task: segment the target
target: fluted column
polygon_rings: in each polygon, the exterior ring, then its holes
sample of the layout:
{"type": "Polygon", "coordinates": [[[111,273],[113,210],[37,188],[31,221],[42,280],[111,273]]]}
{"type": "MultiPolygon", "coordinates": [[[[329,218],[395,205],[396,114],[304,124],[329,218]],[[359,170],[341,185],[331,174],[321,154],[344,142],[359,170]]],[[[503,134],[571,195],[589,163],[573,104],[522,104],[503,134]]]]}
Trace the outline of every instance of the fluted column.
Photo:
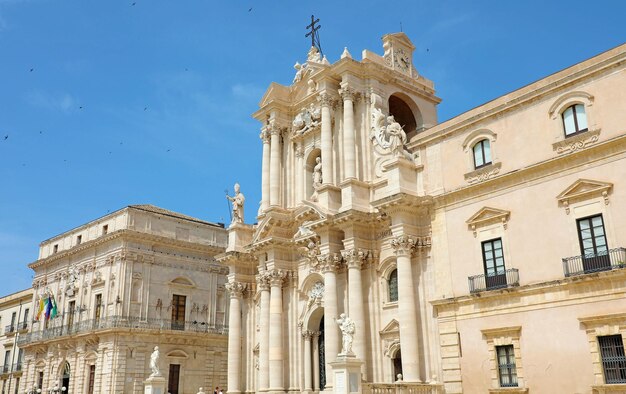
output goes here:
{"type": "Polygon", "coordinates": [[[344,177],[343,179],[350,179],[356,177],[356,155],[355,138],[354,115],[354,108],[353,103],[355,95],[355,91],[346,85],[339,90],[339,92],[343,100],[343,135],[344,177]]]}
{"type": "Polygon", "coordinates": [[[227,375],[228,393],[241,393],[240,385],[241,379],[241,339],[242,335],[241,328],[241,301],[245,285],[239,282],[231,282],[224,285],[230,294],[229,324],[228,345],[228,358],[227,375]]]}
{"type": "Polygon", "coordinates": [[[297,145],[295,152],[296,160],[295,177],[296,189],[295,194],[296,204],[300,203],[304,198],[305,194],[304,189],[305,171],[304,166],[304,150],[301,145],[297,145]]]}
{"type": "Polygon", "coordinates": [[[269,366],[270,370],[269,377],[269,392],[284,392],[283,347],[282,339],[283,333],[282,327],[283,323],[282,318],[283,314],[282,295],[282,286],[286,273],[282,270],[276,269],[268,272],[269,281],[271,288],[270,296],[269,337],[269,366]]]}
{"type": "Polygon", "coordinates": [[[258,383],[259,391],[266,391],[269,387],[269,338],[270,302],[270,289],[268,277],[264,272],[257,277],[257,287],[260,292],[259,343],[259,374],[258,383]]]}
{"type": "Polygon", "coordinates": [[[332,124],[331,111],[332,99],[330,95],[326,93],[322,93],[319,97],[321,108],[321,150],[322,172],[322,180],[323,184],[333,184],[333,166],[332,143],[332,124]]]}
{"type": "MultiPolygon", "coordinates": [[[[349,249],[341,252],[348,269],[348,297],[349,303],[348,312],[348,316],[354,321],[356,329],[353,340],[353,350],[356,356],[362,360],[366,360],[365,329],[365,322],[364,303],[362,287],[361,267],[367,256],[367,251],[359,249],[349,249]]],[[[362,364],[361,369],[364,379],[366,379],[366,371],[365,364],[362,364]]]]}
{"type": "Polygon", "coordinates": [[[336,270],[341,262],[341,254],[333,253],[318,257],[324,277],[324,337],[326,369],[325,375],[326,377],[326,385],[325,390],[334,387],[334,374],[329,362],[335,361],[339,351],[339,331],[336,321],[338,317],[337,291],[336,278],[336,270]]]}
{"type": "Polygon", "coordinates": [[[262,139],[263,150],[262,163],[262,198],[261,209],[265,210],[269,207],[270,203],[270,134],[265,126],[260,134],[260,138],[262,139]]]}
{"type": "Polygon", "coordinates": [[[391,245],[394,250],[397,259],[398,293],[398,313],[400,337],[400,343],[402,354],[402,368],[404,381],[409,382],[420,382],[419,373],[419,353],[417,321],[415,291],[411,263],[411,255],[415,245],[415,239],[406,235],[402,235],[392,240],[391,245]]]}
{"type": "Polygon", "coordinates": [[[319,391],[320,387],[319,372],[319,337],[321,333],[318,331],[313,332],[312,340],[313,352],[313,391],[319,391]]]}
{"type": "Polygon", "coordinates": [[[281,150],[280,143],[280,131],[278,127],[274,126],[271,129],[271,138],[270,177],[269,181],[270,195],[270,206],[280,205],[280,175],[281,161],[280,154],[281,150]]]}
{"type": "Polygon", "coordinates": [[[312,367],[311,363],[312,359],[311,346],[312,331],[306,330],[301,333],[304,339],[304,391],[312,391],[312,367]]]}

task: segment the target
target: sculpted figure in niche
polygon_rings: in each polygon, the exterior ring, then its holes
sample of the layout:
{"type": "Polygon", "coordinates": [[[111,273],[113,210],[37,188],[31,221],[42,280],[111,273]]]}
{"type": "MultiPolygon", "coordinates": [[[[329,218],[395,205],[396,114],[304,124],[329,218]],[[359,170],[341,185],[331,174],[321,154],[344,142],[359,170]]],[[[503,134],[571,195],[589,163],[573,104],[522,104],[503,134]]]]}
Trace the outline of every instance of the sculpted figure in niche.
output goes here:
{"type": "Polygon", "coordinates": [[[349,317],[342,313],[339,319],[335,319],[342,333],[342,351],[339,353],[342,355],[349,355],[353,354],[352,349],[353,338],[355,331],[355,325],[353,321],[349,317]]]}
{"type": "Polygon", "coordinates": [[[373,107],[372,110],[372,128],[371,139],[375,141],[378,146],[384,150],[390,152],[393,157],[403,157],[411,161],[414,161],[412,154],[406,149],[407,137],[402,125],[399,124],[395,119],[393,115],[385,115],[379,108],[373,107]]]}
{"type": "Polygon", "coordinates": [[[315,160],[316,164],[313,169],[313,187],[314,191],[312,197],[311,195],[311,200],[313,201],[317,201],[318,194],[317,192],[318,190],[321,186],[323,181],[322,172],[322,168],[321,157],[318,156],[315,160]]]}
{"type": "Polygon", "coordinates": [[[233,205],[232,210],[232,214],[231,225],[237,223],[244,223],[244,205],[245,199],[244,195],[240,191],[240,186],[237,182],[234,186],[235,195],[231,197],[232,196],[226,196],[228,200],[232,201],[233,205]]]}
{"type": "Polygon", "coordinates": [[[150,367],[152,372],[150,376],[161,376],[161,374],[159,368],[159,364],[160,354],[158,346],[155,346],[150,358],[150,367]]]}
{"type": "Polygon", "coordinates": [[[406,144],[407,140],[406,134],[400,124],[396,122],[394,117],[395,116],[391,115],[387,117],[387,122],[388,124],[384,131],[385,138],[389,143],[389,147],[392,152],[397,156],[401,156],[404,149],[404,145],[406,144]]]}

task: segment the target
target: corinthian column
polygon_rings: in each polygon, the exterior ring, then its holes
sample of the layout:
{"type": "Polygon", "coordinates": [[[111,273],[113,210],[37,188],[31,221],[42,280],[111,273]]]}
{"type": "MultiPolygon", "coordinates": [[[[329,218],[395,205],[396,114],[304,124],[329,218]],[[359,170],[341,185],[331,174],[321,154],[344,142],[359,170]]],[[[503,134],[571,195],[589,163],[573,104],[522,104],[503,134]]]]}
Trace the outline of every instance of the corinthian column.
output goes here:
{"type": "Polygon", "coordinates": [[[355,138],[354,115],[354,110],[353,103],[355,94],[354,90],[346,85],[345,85],[339,90],[339,94],[343,97],[343,143],[344,165],[344,179],[356,178],[356,157],[355,138]]]}
{"type": "Polygon", "coordinates": [[[313,332],[306,330],[301,333],[304,339],[304,390],[308,392],[312,391],[312,374],[311,355],[311,339],[313,332]]]}
{"type": "Polygon", "coordinates": [[[259,391],[266,391],[269,387],[269,337],[270,301],[270,293],[269,278],[264,272],[257,277],[257,287],[260,292],[260,310],[259,327],[260,331],[259,336],[259,370],[258,387],[259,391]]]}
{"type": "Polygon", "coordinates": [[[283,358],[282,327],[283,323],[282,318],[283,311],[282,298],[282,284],[286,275],[285,271],[276,269],[268,272],[269,281],[271,288],[270,298],[269,335],[269,366],[270,370],[269,377],[269,386],[268,391],[273,392],[284,392],[283,381],[284,377],[283,364],[283,358]]]}
{"type": "Polygon", "coordinates": [[[280,204],[280,170],[281,166],[280,153],[280,129],[274,124],[271,129],[271,146],[270,169],[269,190],[270,188],[270,205],[275,206],[280,204]]]}
{"type": "MultiPolygon", "coordinates": [[[[349,302],[348,315],[354,322],[357,329],[354,335],[353,342],[354,354],[362,360],[367,360],[366,354],[365,337],[365,331],[364,304],[362,288],[361,267],[367,256],[367,252],[360,249],[349,249],[341,252],[348,269],[348,298],[349,302]]],[[[365,363],[361,365],[361,370],[363,375],[363,379],[367,379],[365,363]]]]}
{"type": "Polygon", "coordinates": [[[243,292],[246,285],[239,282],[231,282],[224,285],[230,294],[229,324],[228,345],[228,360],[227,375],[228,393],[240,393],[241,371],[241,302],[243,292]]]}
{"type": "Polygon", "coordinates": [[[391,245],[394,250],[397,259],[398,293],[398,311],[400,338],[400,343],[402,354],[402,368],[404,380],[408,382],[420,382],[419,373],[419,346],[417,341],[418,337],[415,291],[411,263],[411,255],[415,245],[415,239],[406,235],[402,235],[392,240],[391,245]]]}
{"type": "Polygon", "coordinates": [[[336,321],[338,314],[337,295],[336,274],[336,270],[341,262],[341,256],[335,253],[331,253],[323,256],[319,256],[318,260],[321,265],[321,270],[324,276],[324,338],[326,367],[326,385],[325,390],[330,390],[334,385],[334,377],[333,370],[329,363],[335,360],[339,351],[339,340],[338,327],[336,321]]]}
{"type": "Polygon", "coordinates": [[[262,139],[263,148],[262,165],[262,198],[261,209],[264,211],[269,207],[270,203],[270,134],[265,126],[260,134],[260,138],[262,139]]]}
{"type": "Polygon", "coordinates": [[[332,99],[330,95],[326,93],[321,93],[319,99],[321,106],[321,150],[322,172],[322,180],[323,184],[333,184],[333,167],[332,144],[332,128],[331,109],[332,99]]]}
{"type": "Polygon", "coordinates": [[[304,190],[304,181],[305,177],[304,168],[304,150],[302,145],[298,145],[295,150],[296,162],[295,176],[296,190],[295,192],[296,204],[300,203],[304,198],[305,195],[304,190]]]}

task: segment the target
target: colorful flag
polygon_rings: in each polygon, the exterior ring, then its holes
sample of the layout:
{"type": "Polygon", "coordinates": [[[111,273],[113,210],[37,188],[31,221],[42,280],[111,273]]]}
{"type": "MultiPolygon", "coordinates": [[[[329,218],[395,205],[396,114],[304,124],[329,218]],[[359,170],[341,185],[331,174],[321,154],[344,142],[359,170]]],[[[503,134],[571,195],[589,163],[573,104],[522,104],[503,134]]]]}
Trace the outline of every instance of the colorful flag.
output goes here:
{"type": "Polygon", "coordinates": [[[44,309],[44,296],[42,295],[41,297],[40,295],[39,306],[38,312],[36,316],[36,320],[39,320],[41,316],[41,314],[44,309]]]}
{"type": "Polygon", "coordinates": [[[50,298],[50,296],[48,296],[47,300],[46,298],[45,313],[45,318],[47,321],[50,317],[50,313],[52,308],[52,304],[50,298]]]}
{"type": "Polygon", "coordinates": [[[53,318],[57,316],[57,304],[55,299],[53,295],[51,295],[52,306],[50,316],[50,318],[53,318]]]}

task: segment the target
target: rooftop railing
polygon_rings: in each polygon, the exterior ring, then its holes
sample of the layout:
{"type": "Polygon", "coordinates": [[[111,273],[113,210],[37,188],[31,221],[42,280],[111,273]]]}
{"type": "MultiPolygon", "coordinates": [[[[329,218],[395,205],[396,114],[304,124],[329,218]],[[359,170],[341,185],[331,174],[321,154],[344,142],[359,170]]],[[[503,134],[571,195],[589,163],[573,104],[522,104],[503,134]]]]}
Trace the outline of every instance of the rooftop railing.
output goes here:
{"type": "Polygon", "coordinates": [[[38,331],[34,331],[20,336],[17,342],[20,345],[90,332],[94,332],[111,329],[151,330],[164,331],[180,331],[224,335],[228,334],[228,327],[224,325],[209,324],[204,322],[194,321],[176,321],[154,318],[143,319],[135,317],[111,316],[105,318],[85,320],[71,324],[63,324],[38,331]]]}
{"type": "Polygon", "coordinates": [[[484,274],[468,277],[470,293],[474,293],[489,290],[499,289],[516,286],[519,286],[519,274],[518,269],[513,268],[505,271],[502,271],[487,275],[484,274]]]}
{"type": "Polygon", "coordinates": [[[626,249],[622,247],[606,250],[605,252],[588,254],[564,258],[562,259],[565,278],[566,277],[581,275],[597,272],[612,270],[626,267],[626,249]]]}

